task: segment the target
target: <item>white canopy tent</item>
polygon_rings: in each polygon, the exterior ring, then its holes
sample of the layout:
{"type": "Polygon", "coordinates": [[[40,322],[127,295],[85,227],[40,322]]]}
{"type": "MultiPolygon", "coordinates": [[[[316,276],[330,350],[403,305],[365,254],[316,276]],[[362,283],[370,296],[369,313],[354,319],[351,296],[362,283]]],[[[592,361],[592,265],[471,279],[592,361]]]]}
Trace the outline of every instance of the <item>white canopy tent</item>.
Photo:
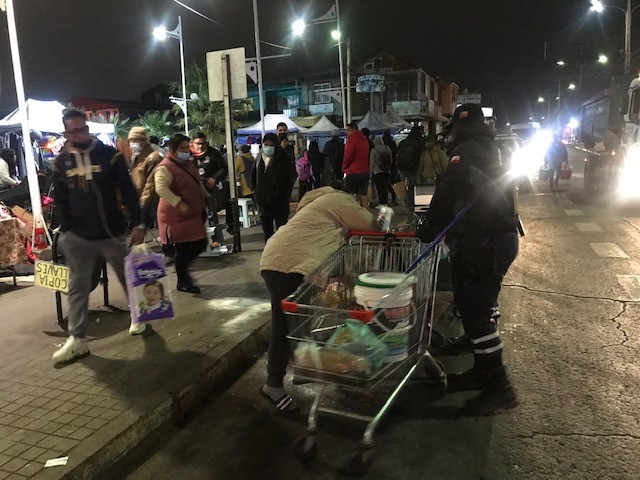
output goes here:
{"type": "MultiPolygon", "coordinates": [[[[286,114],[266,114],[264,117],[265,133],[276,133],[276,128],[278,123],[283,122],[287,124],[289,131],[293,133],[300,132],[304,133],[308,130],[295,124],[286,114]]],[[[248,127],[237,129],[237,135],[261,135],[262,131],[261,122],[260,122],[248,127]]]]}
{"type": "MultiPolygon", "coordinates": [[[[30,129],[48,133],[56,133],[61,134],[64,130],[62,119],[63,112],[66,107],[61,103],[57,101],[44,101],[32,99],[27,99],[23,109],[17,108],[0,121],[0,131],[20,130],[22,121],[26,117],[30,129]]],[[[114,134],[114,126],[109,123],[87,122],[91,134],[114,134]]]]}
{"type": "Polygon", "coordinates": [[[380,134],[386,130],[388,130],[392,133],[396,131],[400,128],[392,123],[386,121],[383,117],[384,116],[368,110],[367,114],[357,123],[359,129],[368,128],[372,134],[380,134]]]}
{"type": "Polygon", "coordinates": [[[339,128],[324,115],[310,128],[304,132],[308,135],[331,135],[332,131],[339,128]]]}
{"type": "Polygon", "coordinates": [[[398,113],[389,108],[383,116],[384,120],[395,125],[400,128],[411,128],[413,125],[402,118],[398,114],[398,113]]]}

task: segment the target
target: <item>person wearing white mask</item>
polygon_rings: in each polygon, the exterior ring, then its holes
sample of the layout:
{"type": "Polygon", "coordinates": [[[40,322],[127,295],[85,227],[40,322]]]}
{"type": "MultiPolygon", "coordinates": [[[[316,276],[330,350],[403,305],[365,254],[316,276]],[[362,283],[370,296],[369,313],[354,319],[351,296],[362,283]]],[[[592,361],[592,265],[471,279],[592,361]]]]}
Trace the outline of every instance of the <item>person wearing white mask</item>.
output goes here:
{"type": "Polygon", "coordinates": [[[263,137],[262,148],[254,164],[251,176],[251,182],[254,193],[254,200],[258,208],[266,243],[276,230],[287,223],[289,215],[289,203],[292,191],[297,175],[294,164],[281,146],[277,135],[269,133],[263,137]]]}
{"type": "Polygon", "coordinates": [[[154,178],[156,191],[160,198],[158,206],[158,226],[162,244],[173,244],[175,248],[175,265],[177,276],[177,290],[195,294],[200,293],[200,288],[195,284],[188,271],[190,264],[206,247],[206,234],[204,224],[206,219],[205,192],[197,169],[191,157],[189,137],[182,134],[175,134],[169,140],[167,154],[155,170],[154,178]]]}

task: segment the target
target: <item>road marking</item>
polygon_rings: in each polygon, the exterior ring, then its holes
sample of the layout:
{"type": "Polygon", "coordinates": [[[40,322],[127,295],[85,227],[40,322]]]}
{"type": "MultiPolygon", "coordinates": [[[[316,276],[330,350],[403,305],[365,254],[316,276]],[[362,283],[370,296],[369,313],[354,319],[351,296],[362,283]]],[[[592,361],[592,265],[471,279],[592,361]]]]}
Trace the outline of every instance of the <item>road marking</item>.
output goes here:
{"type": "Polygon", "coordinates": [[[603,230],[595,223],[575,223],[575,225],[578,231],[583,232],[603,232],[603,230]]]}
{"type": "Polygon", "coordinates": [[[616,275],[617,281],[626,292],[633,301],[637,301],[640,300],[640,275],[616,275]]]}
{"type": "Polygon", "coordinates": [[[567,209],[563,211],[565,211],[566,215],[571,216],[584,216],[584,214],[582,210],[576,209],[567,209]]]}
{"type": "Polygon", "coordinates": [[[613,243],[590,243],[591,247],[597,255],[601,257],[614,258],[630,258],[617,244],[613,243]]]}

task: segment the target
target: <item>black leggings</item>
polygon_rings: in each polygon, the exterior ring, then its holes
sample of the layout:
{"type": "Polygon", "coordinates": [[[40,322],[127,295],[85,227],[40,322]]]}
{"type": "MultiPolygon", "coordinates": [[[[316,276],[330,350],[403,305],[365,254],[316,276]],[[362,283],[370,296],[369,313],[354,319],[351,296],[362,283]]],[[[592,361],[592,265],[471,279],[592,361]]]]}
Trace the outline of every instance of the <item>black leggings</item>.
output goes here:
{"type": "Polygon", "coordinates": [[[175,243],[175,266],[178,279],[178,284],[193,285],[193,281],[188,270],[191,263],[196,258],[205,250],[207,239],[204,239],[189,242],[175,243]]]}
{"type": "Polygon", "coordinates": [[[291,356],[291,348],[286,337],[289,329],[286,316],[281,307],[281,301],[294,292],[303,281],[303,275],[295,273],[288,274],[269,270],[262,270],[262,275],[270,295],[272,316],[271,323],[271,333],[269,345],[267,369],[268,378],[267,385],[274,387],[282,387],[287,366],[291,356]]]}

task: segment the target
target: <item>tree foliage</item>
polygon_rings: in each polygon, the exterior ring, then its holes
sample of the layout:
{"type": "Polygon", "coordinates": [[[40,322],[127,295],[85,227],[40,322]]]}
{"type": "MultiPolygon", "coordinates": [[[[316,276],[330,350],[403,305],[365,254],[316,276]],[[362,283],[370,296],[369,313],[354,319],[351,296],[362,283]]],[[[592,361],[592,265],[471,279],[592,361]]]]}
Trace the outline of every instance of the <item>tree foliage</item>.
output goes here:
{"type": "MultiPolygon", "coordinates": [[[[223,102],[210,102],[209,97],[209,91],[206,70],[193,63],[186,71],[187,104],[190,134],[191,135],[197,132],[203,132],[211,144],[222,144],[226,143],[225,132],[225,123],[223,102]]],[[[247,99],[233,101],[234,117],[239,114],[244,115],[252,109],[252,105],[247,99]]],[[[182,88],[181,83],[175,82],[170,85],[170,92],[176,96],[182,97],[182,88]]],[[[179,124],[184,128],[184,119],[180,106],[174,105],[174,112],[179,119],[179,124]]],[[[232,125],[234,129],[239,127],[240,123],[234,120],[232,125]]]]}
{"type": "Polygon", "coordinates": [[[169,117],[170,113],[170,110],[160,110],[158,111],[149,111],[139,117],[136,123],[146,128],[148,136],[169,137],[179,129],[174,124],[169,117]]]}

